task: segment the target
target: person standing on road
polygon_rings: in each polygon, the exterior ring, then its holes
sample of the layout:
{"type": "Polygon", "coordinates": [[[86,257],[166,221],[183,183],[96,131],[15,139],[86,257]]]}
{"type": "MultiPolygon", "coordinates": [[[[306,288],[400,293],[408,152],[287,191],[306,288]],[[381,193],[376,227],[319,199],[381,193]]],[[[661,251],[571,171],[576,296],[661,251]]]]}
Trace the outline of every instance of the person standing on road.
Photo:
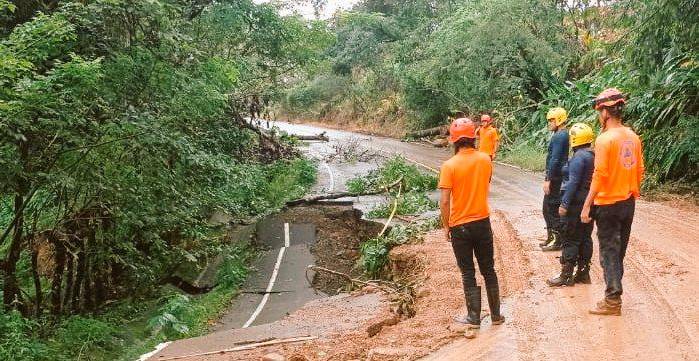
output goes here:
{"type": "Polygon", "coordinates": [[[598,111],[602,132],[595,144],[595,157],[593,177],[589,193],[585,201],[581,215],[581,222],[591,223],[591,210],[594,202],[594,218],[596,222],[600,253],[600,262],[603,270],[606,286],[604,299],[599,302],[588,312],[599,315],[621,315],[622,280],[624,272],[623,263],[629,240],[635,209],[635,199],[640,196],[640,187],[645,169],[640,138],[630,128],[623,125],[622,112],[626,101],[624,96],[616,87],[605,90],[594,99],[593,108],[598,111]]]}
{"type": "Polygon", "coordinates": [[[477,260],[480,272],[484,279],[492,323],[496,325],[504,323],[504,318],[500,313],[500,304],[498,280],[494,267],[493,235],[489,216],[488,195],[493,166],[488,155],[475,149],[476,133],[476,124],[468,118],[459,118],[452,122],[449,132],[449,142],[455,145],[455,155],[443,163],[440,173],[439,186],[441,190],[440,209],[446,239],[450,241],[461,273],[467,309],[467,314],[461,317],[456,317],[455,321],[467,324],[472,328],[479,328],[481,321],[481,287],[477,286],[473,256],[477,260]]]}
{"type": "Polygon", "coordinates": [[[594,167],[594,154],[591,147],[594,137],[593,129],[589,125],[582,123],[576,123],[570,128],[569,135],[570,145],[573,151],[572,157],[563,168],[562,173],[563,178],[561,202],[558,212],[563,224],[561,266],[562,264],[561,274],[546,281],[550,287],[566,286],[572,286],[576,283],[591,283],[589,273],[593,249],[591,235],[593,227],[592,223],[582,223],[580,217],[583,205],[590,188],[594,167]],[[577,262],[577,273],[572,273],[577,262]]]}
{"type": "Polygon", "coordinates": [[[493,160],[498,149],[499,143],[499,136],[496,128],[492,124],[492,119],[489,115],[485,114],[481,116],[481,125],[477,132],[478,138],[478,147],[479,151],[483,152],[489,155],[492,161],[493,160]]]}
{"type": "Polygon", "coordinates": [[[558,209],[560,205],[560,191],[562,183],[562,169],[568,159],[569,145],[569,136],[565,126],[567,119],[567,113],[565,109],[556,106],[547,112],[548,129],[554,133],[549,143],[546,161],[546,171],[545,180],[543,185],[544,195],[542,210],[547,230],[547,238],[540,245],[543,251],[557,251],[561,249],[561,221],[558,213],[558,209]]]}

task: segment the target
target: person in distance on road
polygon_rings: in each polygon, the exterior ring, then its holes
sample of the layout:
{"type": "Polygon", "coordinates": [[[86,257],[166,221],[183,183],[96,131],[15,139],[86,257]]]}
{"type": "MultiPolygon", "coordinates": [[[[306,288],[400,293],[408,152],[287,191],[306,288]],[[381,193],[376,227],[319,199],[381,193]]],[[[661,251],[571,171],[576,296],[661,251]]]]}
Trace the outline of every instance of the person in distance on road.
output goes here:
{"type": "Polygon", "coordinates": [[[591,223],[591,210],[594,203],[594,218],[596,222],[600,253],[600,259],[606,285],[605,297],[591,309],[590,313],[600,315],[621,315],[622,296],[623,290],[621,281],[624,273],[623,263],[629,240],[635,209],[635,199],[640,196],[640,186],[645,171],[641,140],[634,131],[623,125],[622,114],[626,100],[623,94],[615,87],[603,91],[593,101],[593,108],[598,111],[602,131],[595,143],[595,152],[594,171],[591,185],[581,213],[581,222],[591,223]]]}
{"type": "Polygon", "coordinates": [[[594,154],[591,147],[594,137],[593,129],[589,125],[582,123],[577,123],[570,127],[569,135],[570,145],[574,154],[562,170],[563,182],[561,189],[561,202],[558,212],[563,224],[561,266],[562,264],[561,274],[546,281],[550,287],[566,286],[572,286],[576,283],[591,283],[589,273],[593,249],[591,235],[593,227],[592,223],[582,223],[580,217],[583,205],[590,188],[594,166],[594,154]],[[577,273],[572,273],[577,262],[577,273]]]}
{"type": "Polygon", "coordinates": [[[449,130],[449,142],[455,145],[455,155],[443,163],[440,173],[439,186],[441,190],[440,209],[446,240],[450,241],[461,273],[467,309],[467,314],[461,317],[456,317],[455,321],[467,324],[471,328],[479,328],[481,321],[481,287],[477,286],[473,256],[477,260],[480,272],[485,280],[487,297],[493,324],[503,324],[504,318],[500,313],[500,304],[498,280],[494,267],[493,235],[489,216],[488,195],[492,170],[492,161],[488,155],[475,149],[476,133],[476,124],[468,118],[460,118],[453,121],[449,130]]]}
{"type": "Polygon", "coordinates": [[[477,132],[478,138],[478,147],[479,151],[483,152],[489,155],[492,161],[494,159],[499,145],[499,136],[496,128],[492,124],[492,119],[489,115],[485,114],[481,116],[481,124],[477,132]]]}
{"type": "Polygon", "coordinates": [[[567,113],[565,109],[556,106],[547,112],[548,129],[554,133],[549,143],[546,161],[546,169],[545,180],[543,185],[544,195],[542,210],[547,230],[547,239],[540,244],[543,251],[557,251],[561,249],[561,220],[558,214],[558,209],[560,205],[560,190],[562,183],[562,169],[568,159],[569,145],[569,136],[565,126],[567,119],[567,113]]]}

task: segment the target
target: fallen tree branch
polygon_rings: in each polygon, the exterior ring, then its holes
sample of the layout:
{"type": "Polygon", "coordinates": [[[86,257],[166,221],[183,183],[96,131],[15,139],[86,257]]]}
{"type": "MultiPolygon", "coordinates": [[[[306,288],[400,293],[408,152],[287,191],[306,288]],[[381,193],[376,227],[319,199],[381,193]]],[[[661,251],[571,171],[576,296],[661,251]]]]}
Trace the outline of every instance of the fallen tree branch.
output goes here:
{"type": "Polygon", "coordinates": [[[327,200],[338,199],[348,197],[353,197],[371,195],[375,195],[387,192],[398,185],[402,183],[403,177],[399,177],[396,181],[382,189],[373,191],[360,193],[346,192],[337,192],[321,195],[312,196],[290,201],[285,204],[288,206],[296,206],[302,204],[310,204],[315,203],[322,200],[327,200]]]}
{"type": "Polygon", "coordinates": [[[388,228],[389,225],[396,213],[398,204],[398,200],[400,196],[402,189],[402,184],[403,183],[399,184],[398,193],[394,200],[393,209],[384,226],[380,233],[379,232],[378,237],[382,237],[388,228]]]}
{"type": "Polygon", "coordinates": [[[302,337],[297,337],[273,340],[269,341],[253,343],[232,348],[200,353],[179,356],[175,356],[163,358],[158,358],[159,361],[164,361],[177,360],[189,358],[213,355],[228,353],[247,350],[268,346],[287,343],[291,343],[307,341],[319,338],[316,336],[300,336],[302,337]]]}
{"type": "Polygon", "coordinates": [[[290,134],[290,136],[295,138],[301,141],[321,141],[328,142],[330,138],[326,135],[326,131],[316,135],[298,135],[290,134]]]}
{"type": "Polygon", "coordinates": [[[427,128],[429,129],[420,130],[408,133],[407,136],[411,138],[420,138],[432,136],[443,135],[448,135],[448,126],[437,126],[439,127],[427,128]]]}
{"type": "Polygon", "coordinates": [[[306,280],[311,284],[313,283],[308,276],[308,271],[311,270],[317,272],[322,272],[338,276],[342,278],[347,280],[348,282],[364,286],[374,287],[390,295],[398,293],[398,289],[391,287],[387,286],[383,286],[375,282],[369,281],[364,281],[359,279],[353,278],[349,275],[345,273],[337,271],[323,267],[315,265],[308,265],[306,268],[306,280]]]}

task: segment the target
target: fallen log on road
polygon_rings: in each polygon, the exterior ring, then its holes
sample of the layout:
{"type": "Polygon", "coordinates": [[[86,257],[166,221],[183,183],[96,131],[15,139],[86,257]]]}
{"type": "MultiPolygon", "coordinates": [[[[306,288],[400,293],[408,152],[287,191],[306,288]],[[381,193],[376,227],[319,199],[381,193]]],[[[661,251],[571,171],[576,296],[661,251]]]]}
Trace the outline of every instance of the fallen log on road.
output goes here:
{"type": "Polygon", "coordinates": [[[300,337],[295,337],[283,339],[278,339],[262,342],[248,344],[227,349],[223,349],[214,351],[190,354],[186,355],[158,358],[159,361],[164,361],[179,360],[183,359],[215,355],[247,350],[268,346],[281,344],[302,342],[317,339],[317,336],[302,336],[300,337]]]}
{"type": "Polygon", "coordinates": [[[384,188],[378,190],[360,193],[348,192],[335,192],[327,194],[321,195],[317,195],[294,200],[287,202],[285,206],[295,206],[303,204],[311,204],[316,203],[322,200],[330,200],[348,197],[353,197],[371,195],[375,195],[387,192],[401,183],[404,177],[400,177],[400,178],[391,184],[384,188]]]}
{"type": "Polygon", "coordinates": [[[326,131],[316,135],[297,135],[291,134],[290,136],[295,138],[301,141],[323,141],[328,142],[330,138],[326,135],[326,131]]]}
{"type": "Polygon", "coordinates": [[[446,135],[448,134],[448,130],[447,126],[437,126],[439,127],[430,128],[422,130],[420,130],[408,133],[407,136],[411,138],[420,138],[432,136],[442,135],[446,135]]]}

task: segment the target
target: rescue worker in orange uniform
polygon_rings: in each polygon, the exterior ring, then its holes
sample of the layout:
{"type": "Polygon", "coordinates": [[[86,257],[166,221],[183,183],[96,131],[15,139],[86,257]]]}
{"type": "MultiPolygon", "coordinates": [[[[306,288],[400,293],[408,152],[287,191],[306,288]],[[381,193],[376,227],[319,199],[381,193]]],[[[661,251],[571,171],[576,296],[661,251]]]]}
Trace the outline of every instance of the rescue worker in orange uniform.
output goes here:
{"type": "Polygon", "coordinates": [[[600,262],[603,270],[606,287],[604,299],[599,302],[588,312],[599,315],[620,315],[622,302],[621,297],[623,292],[622,281],[624,270],[623,263],[629,240],[635,209],[635,201],[640,195],[640,186],[645,170],[640,138],[628,127],[623,125],[622,114],[626,100],[623,94],[615,87],[603,91],[593,101],[593,108],[598,111],[602,131],[595,143],[595,157],[592,183],[581,213],[581,221],[585,223],[591,222],[591,211],[594,207],[593,215],[597,228],[600,253],[600,262]]]}
{"type": "Polygon", "coordinates": [[[441,190],[440,209],[446,239],[450,241],[461,273],[467,309],[467,314],[461,317],[456,317],[455,321],[467,324],[471,328],[479,328],[481,321],[481,288],[477,284],[475,276],[474,254],[484,280],[492,323],[496,325],[504,323],[504,318],[500,313],[500,303],[498,279],[494,267],[493,235],[489,216],[488,195],[493,166],[490,157],[485,153],[475,150],[476,132],[476,124],[468,118],[459,118],[452,122],[449,132],[449,142],[455,145],[455,155],[443,163],[440,173],[439,186],[441,190]]]}
{"type": "Polygon", "coordinates": [[[496,128],[492,124],[492,119],[489,115],[485,114],[481,116],[481,125],[477,132],[478,138],[478,147],[479,151],[486,153],[490,156],[491,160],[495,158],[495,155],[498,149],[499,143],[499,136],[496,128]]]}

